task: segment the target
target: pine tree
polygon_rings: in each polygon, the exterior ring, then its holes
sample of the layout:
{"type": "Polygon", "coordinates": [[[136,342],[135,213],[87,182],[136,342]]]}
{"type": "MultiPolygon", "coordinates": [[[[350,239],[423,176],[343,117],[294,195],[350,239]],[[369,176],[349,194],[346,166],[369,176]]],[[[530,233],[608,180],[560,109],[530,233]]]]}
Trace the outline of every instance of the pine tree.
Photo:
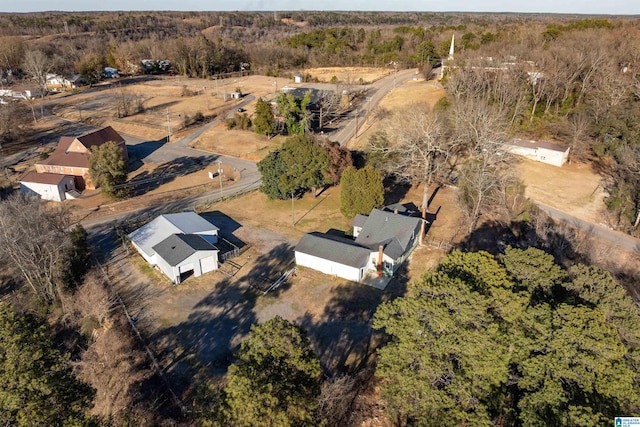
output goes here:
{"type": "Polygon", "coordinates": [[[341,180],[341,211],[344,216],[348,218],[352,218],[359,214],[369,214],[373,208],[381,207],[384,202],[384,188],[380,174],[375,169],[370,166],[366,166],[360,170],[350,167],[343,172],[341,180]]]}
{"type": "Polygon", "coordinates": [[[7,303],[0,303],[0,424],[16,426],[42,426],[82,425],[87,418],[87,412],[90,407],[94,392],[92,388],[74,377],[65,359],[53,345],[46,326],[31,315],[19,316],[7,303]]]}
{"type": "Polygon", "coordinates": [[[317,404],[316,399],[320,392],[321,371],[319,362],[310,347],[309,339],[301,328],[278,316],[261,325],[253,326],[248,338],[242,343],[237,362],[228,369],[228,384],[224,391],[225,397],[224,415],[230,425],[241,426],[271,425],[276,426],[297,426],[310,425],[313,421],[313,415],[317,404]]]}
{"type": "Polygon", "coordinates": [[[255,128],[255,132],[261,135],[269,136],[275,134],[275,122],[273,112],[270,105],[265,101],[261,97],[256,101],[255,112],[253,123],[255,128]]]}

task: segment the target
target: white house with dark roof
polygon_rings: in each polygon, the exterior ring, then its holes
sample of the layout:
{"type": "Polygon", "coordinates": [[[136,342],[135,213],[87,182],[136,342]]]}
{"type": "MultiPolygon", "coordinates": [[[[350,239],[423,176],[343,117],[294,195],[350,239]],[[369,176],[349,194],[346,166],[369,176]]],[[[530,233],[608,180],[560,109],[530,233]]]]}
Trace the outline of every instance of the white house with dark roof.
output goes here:
{"type": "Polygon", "coordinates": [[[505,144],[508,151],[514,154],[522,156],[532,160],[549,164],[560,167],[561,166],[568,161],[570,147],[564,146],[550,142],[544,141],[540,141],[516,139],[512,139],[509,143],[505,144]]]}
{"type": "Polygon", "coordinates": [[[416,217],[403,215],[385,210],[373,209],[369,216],[359,215],[353,221],[355,239],[344,238],[322,233],[309,233],[304,236],[295,248],[295,257],[297,265],[313,269],[323,273],[337,276],[351,281],[360,282],[369,274],[391,277],[408,257],[419,242],[425,220],[416,217]]]}
{"type": "Polygon", "coordinates": [[[151,222],[129,234],[131,243],[147,262],[164,273],[176,285],[192,274],[196,277],[208,272],[218,269],[218,256],[219,250],[217,246],[219,228],[194,212],[185,212],[181,213],[160,215],[151,222]]]}

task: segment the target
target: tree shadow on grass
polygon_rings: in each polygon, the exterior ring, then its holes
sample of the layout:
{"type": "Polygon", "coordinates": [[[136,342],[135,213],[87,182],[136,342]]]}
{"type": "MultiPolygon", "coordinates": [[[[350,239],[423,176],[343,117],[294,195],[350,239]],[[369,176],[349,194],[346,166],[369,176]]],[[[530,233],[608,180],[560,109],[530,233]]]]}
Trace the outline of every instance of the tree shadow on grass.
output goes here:
{"type": "Polygon", "coordinates": [[[216,284],[214,289],[197,302],[193,307],[187,319],[177,324],[164,328],[158,328],[148,337],[155,347],[164,372],[171,378],[171,384],[183,398],[191,396],[200,382],[208,380],[212,376],[220,376],[225,373],[239,345],[249,332],[251,325],[258,322],[254,310],[256,298],[255,291],[235,281],[224,279],[216,284]]]}
{"type": "Polygon", "coordinates": [[[162,185],[172,181],[177,177],[187,175],[202,170],[215,159],[215,156],[206,155],[195,158],[185,156],[163,164],[159,166],[151,172],[142,172],[129,181],[129,195],[132,197],[139,196],[156,189],[162,185]]]}
{"type": "MultiPolygon", "coordinates": [[[[294,255],[293,248],[290,244],[282,243],[273,248],[267,253],[259,256],[254,262],[251,270],[243,276],[240,280],[244,281],[250,286],[260,292],[265,292],[273,284],[288,270],[294,266],[294,255]]],[[[290,288],[290,282],[286,281],[276,288],[269,292],[270,297],[276,297],[283,292],[290,288]]]]}
{"type": "Polygon", "coordinates": [[[383,331],[373,330],[372,325],[373,317],[380,304],[394,299],[404,294],[406,289],[406,277],[401,270],[399,275],[393,279],[384,291],[363,284],[349,283],[336,287],[333,295],[325,307],[322,320],[318,321],[307,314],[296,321],[307,330],[324,372],[331,377],[337,374],[358,372],[364,369],[372,367],[376,350],[387,339],[383,331]]]}

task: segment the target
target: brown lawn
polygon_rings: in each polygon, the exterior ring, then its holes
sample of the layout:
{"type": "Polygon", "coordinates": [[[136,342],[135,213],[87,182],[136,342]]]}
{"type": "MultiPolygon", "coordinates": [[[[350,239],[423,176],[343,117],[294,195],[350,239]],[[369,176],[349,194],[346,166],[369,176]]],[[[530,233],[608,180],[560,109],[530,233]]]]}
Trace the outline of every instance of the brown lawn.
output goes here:
{"type": "Polygon", "coordinates": [[[592,170],[590,165],[579,163],[565,164],[562,168],[526,159],[522,159],[516,166],[521,179],[526,186],[525,195],[534,201],[538,201],[573,215],[581,219],[595,223],[602,223],[602,215],[605,210],[604,199],[607,195],[602,184],[602,178],[592,170]]]}
{"type": "MultiPolygon", "coordinates": [[[[389,111],[393,111],[414,104],[427,103],[431,108],[446,94],[445,90],[440,88],[432,81],[426,82],[422,80],[415,81],[411,80],[406,82],[398,83],[399,86],[388,93],[386,97],[382,99],[378,106],[389,111]]],[[[375,120],[371,114],[367,118],[364,125],[360,126],[358,138],[353,138],[348,146],[353,150],[364,149],[370,137],[380,129],[380,122],[375,120]]]]}
{"type": "Polygon", "coordinates": [[[304,75],[309,75],[320,82],[331,82],[334,77],[342,84],[368,84],[393,72],[393,68],[373,67],[321,67],[319,68],[311,68],[302,70],[304,75]]]}

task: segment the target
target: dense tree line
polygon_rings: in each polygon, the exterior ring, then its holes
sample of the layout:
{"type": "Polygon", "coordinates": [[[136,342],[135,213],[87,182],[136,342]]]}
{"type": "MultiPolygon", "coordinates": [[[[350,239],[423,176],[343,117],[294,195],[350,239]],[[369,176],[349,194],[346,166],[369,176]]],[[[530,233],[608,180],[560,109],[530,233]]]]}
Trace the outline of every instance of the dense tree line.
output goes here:
{"type": "Polygon", "coordinates": [[[380,349],[377,373],[382,380],[382,391],[389,410],[400,423],[423,426],[450,424],[461,425],[604,425],[621,413],[635,413],[638,409],[638,335],[639,309],[608,272],[578,264],[567,271],[555,263],[552,257],[537,249],[518,250],[509,248],[497,259],[484,252],[470,253],[454,252],[441,263],[436,271],[425,274],[421,280],[411,285],[407,296],[382,305],[376,313],[374,326],[385,330],[391,337],[391,342],[380,349]]]}

